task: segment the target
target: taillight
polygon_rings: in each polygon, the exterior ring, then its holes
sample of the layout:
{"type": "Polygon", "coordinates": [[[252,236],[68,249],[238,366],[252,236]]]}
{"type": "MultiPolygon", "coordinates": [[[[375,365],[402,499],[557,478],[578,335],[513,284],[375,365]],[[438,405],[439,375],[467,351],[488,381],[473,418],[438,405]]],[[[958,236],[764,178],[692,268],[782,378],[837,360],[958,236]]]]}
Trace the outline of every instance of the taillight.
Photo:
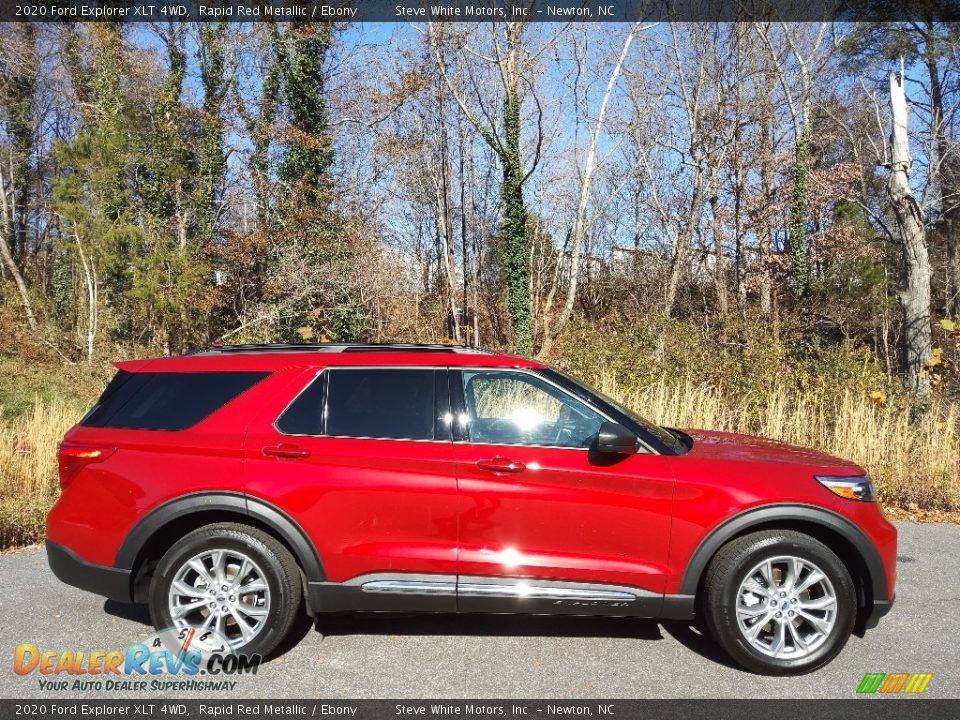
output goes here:
{"type": "Polygon", "coordinates": [[[110,447],[83,445],[76,445],[61,443],[59,450],[59,474],[60,486],[65,489],[84,466],[94,463],[101,462],[113,454],[117,449],[110,447]]]}

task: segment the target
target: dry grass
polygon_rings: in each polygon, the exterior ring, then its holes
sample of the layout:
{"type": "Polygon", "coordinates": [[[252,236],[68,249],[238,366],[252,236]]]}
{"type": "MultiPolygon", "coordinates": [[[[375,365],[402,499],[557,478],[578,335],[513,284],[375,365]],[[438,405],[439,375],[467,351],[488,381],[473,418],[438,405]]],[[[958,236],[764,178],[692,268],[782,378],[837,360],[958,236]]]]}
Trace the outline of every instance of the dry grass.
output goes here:
{"type": "Polygon", "coordinates": [[[811,398],[790,393],[783,387],[768,388],[761,393],[735,398],[725,396],[722,389],[688,382],[673,385],[661,383],[638,389],[624,389],[609,378],[601,377],[599,384],[602,391],[655,422],[674,427],[711,429],[760,435],[798,445],[816,448],[859,463],[874,477],[881,498],[886,504],[903,508],[952,511],[960,510],[960,419],[956,405],[934,406],[928,413],[912,420],[909,408],[879,403],[859,393],[845,392],[835,397],[811,398]]]}
{"type": "MultiPolygon", "coordinates": [[[[874,476],[882,499],[888,506],[923,512],[960,511],[960,436],[957,431],[960,420],[956,406],[937,407],[918,420],[911,420],[909,409],[877,404],[868,397],[852,392],[821,400],[792,394],[784,388],[769,388],[758,394],[735,398],[726,396],[721,388],[687,382],[676,384],[661,383],[641,388],[624,388],[609,378],[599,378],[599,389],[654,421],[675,427],[702,428],[757,434],[823,450],[858,462],[874,476]]],[[[35,542],[43,536],[45,514],[58,495],[56,447],[63,434],[83,413],[86,405],[59,400],[48,402],[37,399],[30,410],[6,421],[0,421],[0,548],[35,542]]]]}
{"type": "Polygon", "coordinates": [[[56,447],[63,435],[83,414],[84,408],[77,404],[58,401],[48,403],[34,402],[32,409],[8,421],[0,422],[0,548],[31,543],[43,537],[46,513],[56,499],[58,492],[56,447]]]}

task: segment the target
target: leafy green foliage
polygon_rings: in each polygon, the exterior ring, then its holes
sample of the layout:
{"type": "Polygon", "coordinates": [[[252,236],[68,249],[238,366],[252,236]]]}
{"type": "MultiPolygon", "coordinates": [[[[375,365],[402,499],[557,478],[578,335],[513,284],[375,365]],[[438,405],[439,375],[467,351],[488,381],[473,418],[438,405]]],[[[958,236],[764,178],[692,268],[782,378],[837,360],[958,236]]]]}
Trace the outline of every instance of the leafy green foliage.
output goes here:
{"type": "Polygon", "coordinates": [[[200,60],[204,90],[204,97],[200,120],[198,159],[198,178],[194,201],[194,206],[197,219],[197,235],[203,243],[213,243],[216,239],[217,205],[217,194],[223,183],[226,170],[226,160],[224,154],[224,124],[222,104],[226,87],[225,70],[224,40],[227,24],[222,22],[200,24],[200,60]]]}
{"type": "Polygon", "coordinates": [[[507,288],[506,304],[511,320],[513,335],[512,345],[515,352],[527,355],[532,353],[533,345],[530,312],[529,266],[530,245],[527,224],[527,213],[523,195],[523,170],[520,146],[520,96],[515,90],[507,93],[504,109],[505,145],[502,158],[503,170],[503,184],[501,190],[503,205],[503,218],[500,230],[503,252],[502,262],[507,288]]]}
{"type": "Polygon", "coordinates": [[[321,206],[329,202],[330,179],[329,175],[333,160],[333,149],[328,130],[328,121],[324,96],[325,78],[324,64],[330,47],[332,27],[324,23],[292,23],[284,43],[280,46],[285,98],[290,125],[283,150],[284,157],[280,167],[280,177],[295,194],[299,201],[314,207],[321,206]]]}
{"type": "Polygon", "coordinates": [[[55,208],[60,220],[61,243],[57,253],[58,305],[71,312],[82,333],[103,328],[113,339],[156,344],[174,353],[204,340],[208,332],[211,274],[207,251],[216,238],[214,194],[223,181],[222,116],[219,107],[223,81],[222,51],[214,49],[207,81],[209,103],[195,124],[189,122],[193,110],[183,107],[180,100],[187,62],[183,49],[175,44],[169,45],[169,69],[148,103],[131,103],[123,84],[125,56],[120,25],[97,25],[90,33],[93,50],[87,83],[92,105],[73,140],[57,145],[56,156],[62,170],[54,185],[55,208]],[[91,282],[96,287],[97,320],[89,314],[91,282]],[[149,127],[149,133],[132,132],[137,127],[149,127]],[[102,292],[110,308],[100,308],[102,292]]]}

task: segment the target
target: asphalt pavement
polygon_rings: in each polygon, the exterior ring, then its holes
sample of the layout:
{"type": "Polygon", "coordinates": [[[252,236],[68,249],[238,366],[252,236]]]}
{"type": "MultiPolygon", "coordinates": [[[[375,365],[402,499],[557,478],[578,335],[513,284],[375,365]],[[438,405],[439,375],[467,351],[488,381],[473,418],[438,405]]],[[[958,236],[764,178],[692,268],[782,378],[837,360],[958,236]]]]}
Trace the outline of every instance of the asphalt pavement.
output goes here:
{"type": "MultiPolygon", "coordinates": [[[[891,613],[862,639],[853,637],[837,660],[811,675],[787,678],[763,678],[734,667],[711,640],[684,623],[626,619],[510,616],[370,615],[327,616],[316,627],[302,626],[298,643],[252,676],[232,676],[237,685],[228,695],[241,698],[756,698],[852,698],[865,672],[922,672],[934,674],[924,696],[960,698],[960,525],[900,523],[898,599],[891,613]]],[[[110,602],[60,583],[48,569],[44,549],[39,547],[0,556],[0,698],[137,698],[172,694],[113,691],[42,691],[37,671],[21,677],[13,672],[14,647],[21,643],[33,643],[43,650],[121,650],[152,634],[144,608],[110,602]]],[[[176,697],[210,697],[209,693],[177,692],[176,697]]]]}

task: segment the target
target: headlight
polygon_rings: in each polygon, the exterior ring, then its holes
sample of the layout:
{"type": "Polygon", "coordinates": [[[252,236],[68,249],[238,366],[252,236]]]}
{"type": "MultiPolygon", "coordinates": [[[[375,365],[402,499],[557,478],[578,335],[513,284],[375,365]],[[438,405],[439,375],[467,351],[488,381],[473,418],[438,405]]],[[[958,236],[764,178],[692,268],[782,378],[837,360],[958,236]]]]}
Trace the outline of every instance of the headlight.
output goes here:
{"type": "Polygon", "coordinates": [[[844,498],[862,501],[874,501],[875,497],[872,481],[869,476],[849,477],[815,476],[817,481],[837,495],[844,498]]]}

